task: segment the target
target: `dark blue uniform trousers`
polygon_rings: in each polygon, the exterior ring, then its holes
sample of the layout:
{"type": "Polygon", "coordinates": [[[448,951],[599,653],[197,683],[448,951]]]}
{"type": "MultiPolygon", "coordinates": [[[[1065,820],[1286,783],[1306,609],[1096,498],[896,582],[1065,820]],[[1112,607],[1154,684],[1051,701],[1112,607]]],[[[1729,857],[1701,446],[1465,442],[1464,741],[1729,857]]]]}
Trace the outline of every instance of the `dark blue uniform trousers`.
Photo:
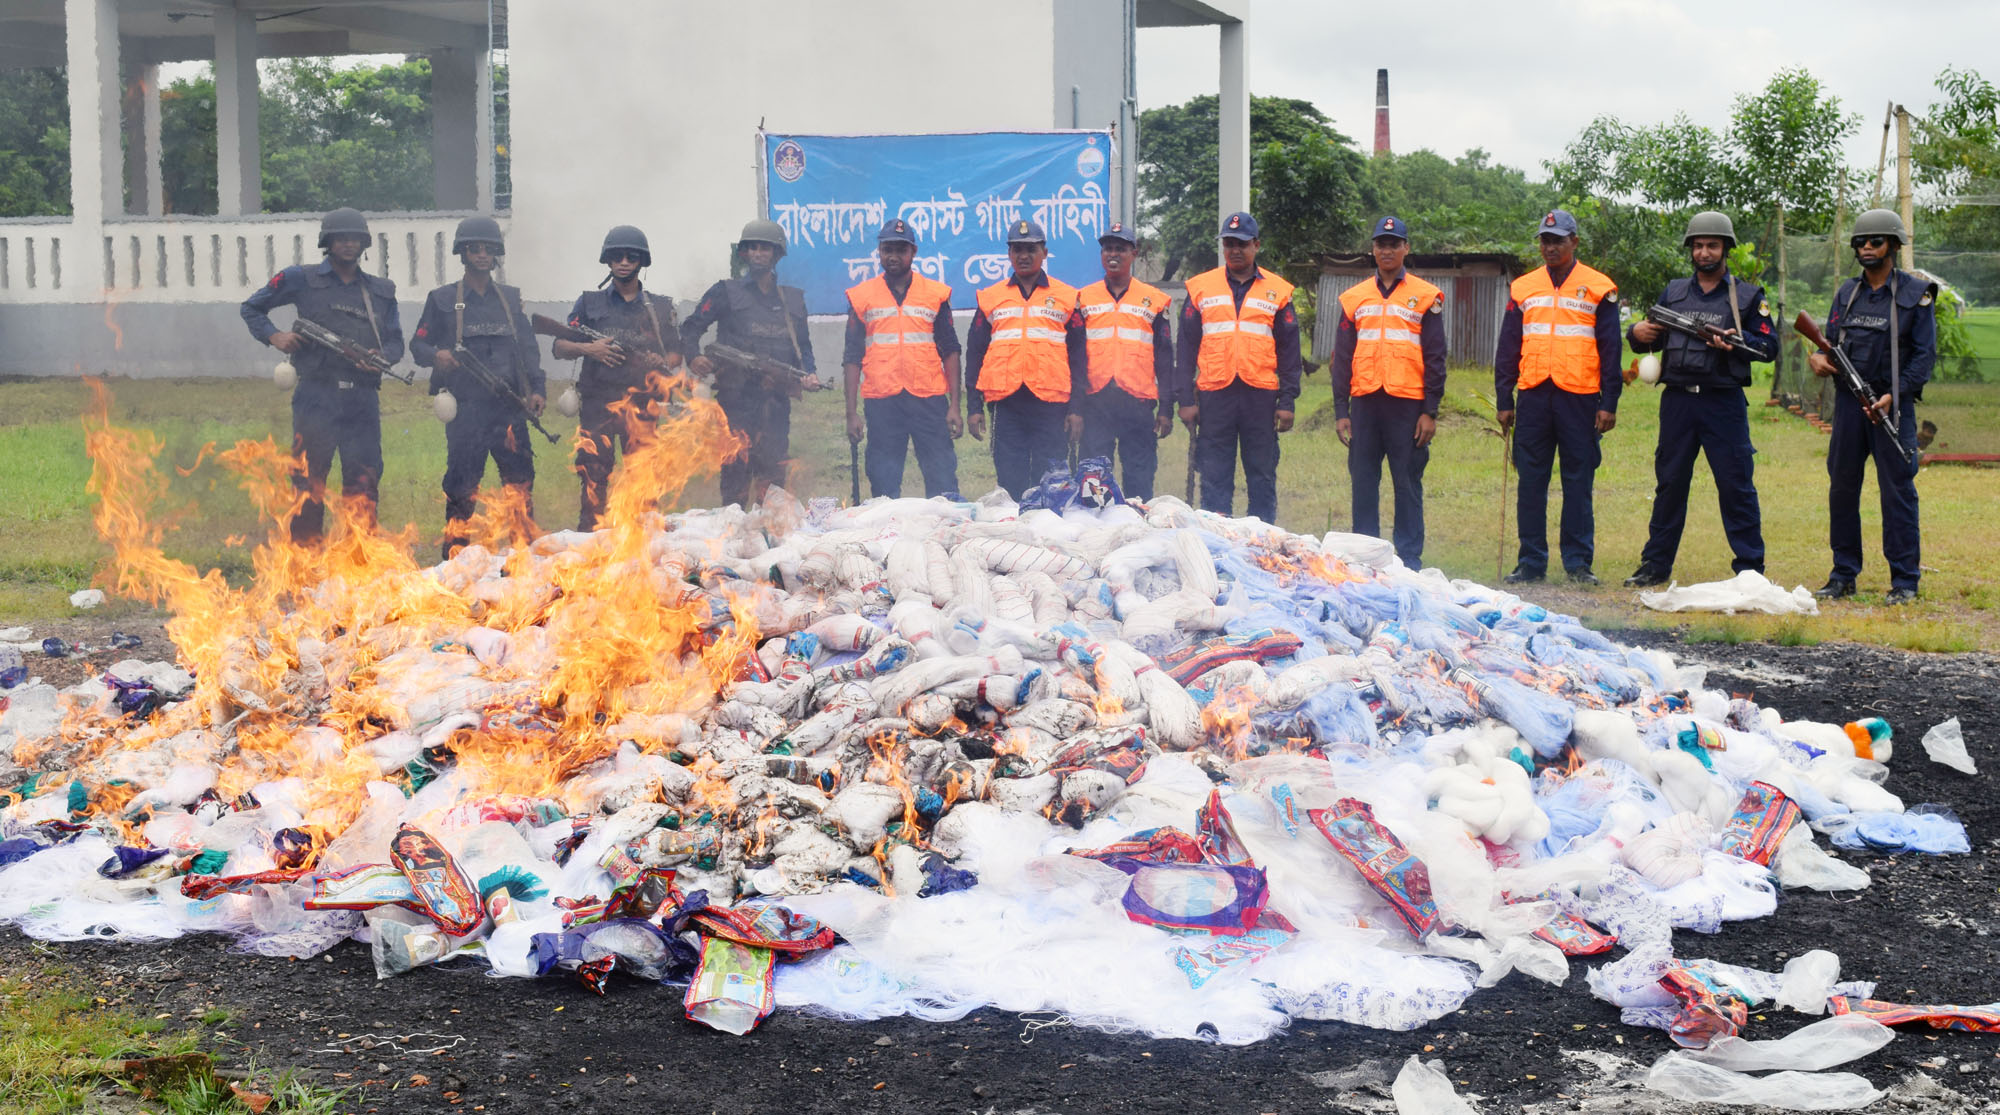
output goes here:
{"type": "Polygon", "coordinates": [[[1742,388],[1703,385],[1698,392],[1670,385],[1662,388],[1659,413],[1659,436],[1655,456],[1656,489],[1647,542],[1642,552],[1640,567],[1665,573],[1671,572],[1686,523],[1687,504],[1696,456],[1705,456],[1715,482],[1723,530],[1733,552],[1732,570],[1763,572],[1764,556],[1759,502],[1753,479],[1755,449],[1750,440],[1746,400],[1742,388]]]}
{"type": "Polygon", "coordinates": [[[309,544],[323,538],[325,482],[337,453],[341,462],[343,496],[368,499],[367,521],[374,522],[373,505],[379,501],[379,482],[383,467],[378,389],[365,383],[342,389],[335,380],[315,378],[298,382],[292,395],[293,453],[304,457],[305,473],[294,476],[294,486],[306,497],[288,526],[294,543],[309,544]]]}
{"type": "Polygon", "coordinates": [[[1153,429],[1159,400],[1138,398],[1112,382],[1086,396],[1084,408],[1085,425],[1080,450],[1081,458],[1115,457],[1122,465],[1121,491],[1128,499],[1152,499],[1157,465],[1157,438],[1153,429]]]}
{"type": "Polygon", "coordinates": [[[1545,572],[1548,566],[1547,519],[1548,488],[1559,451],[1563,504],[1560,522],[1560,551],[1564,570],[1581,570],[1592,566],[1594,554],[1593,474],[1601,462],[1600,436],[1594,426],[1600,396],[1566,392],[1546,381],[1517,394],[1513,458],[1518,473],[1517,514],[1519,537],[1517,566],[1529,573],[1545,572]]]}
{"type": "Polygon", "coordinates": [[[863,400],[866,440],[864,466],[872,496],[901,497],[907,447],[914,450],[927,498],[957,492],[956,455],[948,427],[949,395],[943,394],[923,398],[906,391],[882,398],[863,400]]]}
{"type": "MultiPolygon", "coordinates": [[[[1844,391],[1837,396],[1828,448],[1830,544],[1833,557],[1832,577],[1853,581],[1864,567],[1859,505],[1864,468],[1870,456],[1874,461],[1882,515],[1882,550],[1890,569],[1891,588],[1918,588],[1920,580],[1920,536],[1918,499],[1913,471],[1894,447],[1886,431],[1877,429],[1863,414],[1860,404],[1844,391]]],[[[1897,440],[1914,452],[1917,423],[1911,401],[1903,401],[1897,440]]]]}
{"type": "Polygon", "coordinates": [[[1245,479],[1248,515],[1275,524],[1277,503],[1276,474],[1280,453],[1275,424],[1277,390],[1251,387],[1238,378],[1220,390],[1199,392],[1200,424],[1194,447],[1201,477],[1201,508],[1227,516],[1232,514],[1236,459],[1240,451],[1245,479]]]}
{"type": "Polygon", "coordinates": [[[1048,402],[1036,397],[1026,386],[999,400],[989,402],[991,417],[990,445],[998,484],[1017,501],[1031,488],[1036,486],[1051,462],[1067,463],[1068,443],[1065,421],[1068,413],[1068,402],[1048,402]]]}
{"type": "Polygon", "coordinates": [[[454,526],[473,517],[476,496],[490,455],[502,484],[531,489],[534,481],[533,453],[526,420],[512,404],[469,390],[461,397],[458,415],[446,425],[447,458],[442,488],[446,498],[446,551],[465,541],[454,526]]]}
{"type": "Polygon", "coordinates": [[[1393,491],[1393,544],[1400,559],[1411,569],[1420,568],[1425,533],[1422,478],[1429,458],[1428,447],[1418,448],[1414,441],[1417,422],[1424,412],[1422,399],[1403,399],[1381,391],[1353,397],[1350,403],[1351,436],[1348,451],[1353,529],[1357,533],[1380,537],[1379,492],[1383,461],[1387,460],[1393,491]]]}

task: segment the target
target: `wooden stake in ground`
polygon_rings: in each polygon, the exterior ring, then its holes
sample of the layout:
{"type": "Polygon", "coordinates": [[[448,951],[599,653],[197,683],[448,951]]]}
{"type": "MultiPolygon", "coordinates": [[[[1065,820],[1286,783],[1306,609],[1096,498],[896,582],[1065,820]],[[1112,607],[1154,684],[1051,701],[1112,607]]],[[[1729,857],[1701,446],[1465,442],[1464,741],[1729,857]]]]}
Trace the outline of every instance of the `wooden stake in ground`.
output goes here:
{"type": "Polygon", "coordinates": [[[1508,499],[1507,495],[1509,475],[1511,468],[1511,425],[1501,431],[1503,449],[1502,458],[1501,488],[1499,504],[1499,537],[1496,554],[1496,565],[1495,584],[1499,585],[1504,574],[1505,564],[1507,510],[1508,499]]]}

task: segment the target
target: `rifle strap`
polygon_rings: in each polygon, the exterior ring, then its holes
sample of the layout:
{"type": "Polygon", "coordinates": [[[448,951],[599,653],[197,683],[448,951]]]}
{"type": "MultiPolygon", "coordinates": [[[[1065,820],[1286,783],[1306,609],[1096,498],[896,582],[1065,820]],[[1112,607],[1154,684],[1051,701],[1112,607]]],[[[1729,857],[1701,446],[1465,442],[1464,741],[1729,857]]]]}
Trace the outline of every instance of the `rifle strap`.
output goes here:
{"type": "Polygon", "coordinates": [[[364,310],[369,321],[376,344],[376,350],[379,354],[382,349],[382,338],[366,282],[366,272],[357,275],[356,281],[359,286],[364,310]]]}
{"type": "MultiPolygon", "coordinates": [[[[520,333],[515,317],[520,308],[507,306],[503,289],[497,282],[492,284],[496,295],[500,299],[514,345],[510,351],[510,366],[516,386],[525,395],[526,384],[523,380],[519,345],[520,333]]],[[[465,300],[465,281],[462,276],[455,286],[455,328],[453,342],[455,348],[465,346],[464,322],[465,300]]]]}
{"type": "Polygon", "coordinates": [[[1732,320],[1739,338],[1744,338],[1736,279],[1733,272],[1728,272],[1729,294],[1729,301],[1732,314],[1732,320]]]}
{"type": "MultiPolygon", "coordinates": [[[[658,347],[663,358],[669,355],[664,338],[664,334],[661,322],[648,293],[641,290],[641,300],[653,328],[655,342],[658,347]]],[[[667,312],[669,321],[673,321],[673,310],[670,302],[667,312]]]]}
{"type": "Polygon", "coordinates": [[[1900,437],[1900,371],[1898,293],[1899,270],[1892,268],[1888,284],[1890,300],[1891,397],[1891,427],[1890,436],[1894,439],[1900,437]]]}

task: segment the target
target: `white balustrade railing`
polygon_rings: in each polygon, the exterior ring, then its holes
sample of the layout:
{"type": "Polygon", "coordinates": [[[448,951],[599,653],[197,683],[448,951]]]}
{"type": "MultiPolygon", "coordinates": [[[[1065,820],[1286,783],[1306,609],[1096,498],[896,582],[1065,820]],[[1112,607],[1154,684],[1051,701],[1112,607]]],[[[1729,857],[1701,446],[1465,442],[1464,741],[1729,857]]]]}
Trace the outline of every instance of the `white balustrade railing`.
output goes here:
{"type": "MultiPolygon", "coordinates": [[[[248,217],[111,218],[95,229],[83,229],[67,218],[0,219],[0,303],[181,302],[238,302],[284,267],[319,259],[317,215],[261,215],[248,217]]],[[[363,264],[369,271],[388,277],[414,297],[458,274],[450,239],[463,213],[382,213],[367,216],[375,241],[363,264]]]]}

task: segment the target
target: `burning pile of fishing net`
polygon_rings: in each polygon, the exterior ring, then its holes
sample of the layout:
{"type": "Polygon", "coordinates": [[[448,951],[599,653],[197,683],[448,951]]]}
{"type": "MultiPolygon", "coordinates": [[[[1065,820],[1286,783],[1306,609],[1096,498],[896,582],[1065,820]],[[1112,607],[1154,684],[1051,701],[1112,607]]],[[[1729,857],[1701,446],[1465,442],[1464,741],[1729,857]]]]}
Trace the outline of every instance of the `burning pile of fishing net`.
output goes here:
{"type": "MultiPolygon", "coordinates": [[[[1868,876],[1823,851],[1814,830],[1850,843],[1956,824],[1947,815],[1908,813],[1883,787],[1888,726],[1803,723],[1717,692],[1661,652],[1626,648],[1507,593],[1402,567],[1385,543],[1355,536],[1302,537],[1157,499],[1142,508],[1069,485],[1030,496],[1062,508],[1024,511],[1007,497],[802,504],[775,489],[761,506],[661,515],[647,508],[670,477],[643,476],[607,530],[471,546],[437,567],[417,567],[397,542],[352,529],[315,554],[273,540],[258,551],[256,584],[239,590],[162,557],[147,522],[149,445],[93,426],[100,513],[120,591],[166,601],[180,663],[122,662],[63,693],[32,680],[12,689],[0,730],[0,918],[40,937],[146,939],[213,930],[267,956],[312,956],[350,937],[370,943],[381,976],[443,961],[524,976],[570,973],[601,992],[632,980],[685,985],[689,1015],[741,1033],[779,1004],[847,1017],[958,1017],[978,1007],[1061,1012],[1078,1025],[1246,1043],[1307,1017],[1408,1030],[1512,973],[1562,983],[1574,957],[1625,950],[1589,973],[1589,990],[1695,1045],[1730,1031],[1730,1004],[1863,1005],[1868,986],[1841,984],[1827,954],[1780,976],[1673,956],[1670,932],[1772,914],[1781,886],[1864,887],[1868,876]]],[[[276,516],[286,497],[268,460],[241,446],[236,463],[276,516]]]]}

